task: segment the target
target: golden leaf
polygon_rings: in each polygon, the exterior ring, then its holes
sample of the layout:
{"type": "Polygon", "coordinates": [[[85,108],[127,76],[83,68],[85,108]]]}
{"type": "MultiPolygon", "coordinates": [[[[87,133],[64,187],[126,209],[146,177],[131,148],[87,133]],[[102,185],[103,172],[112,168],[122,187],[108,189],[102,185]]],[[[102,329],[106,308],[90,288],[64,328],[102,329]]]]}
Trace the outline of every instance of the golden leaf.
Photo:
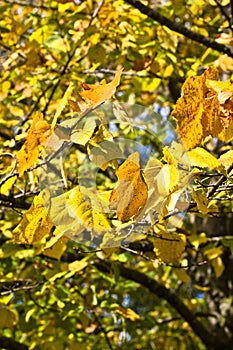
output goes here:
{"type": "Polygon", "coordinates": [[[184,269],[174,269],[173,272],[175,273],[179,280],[180,280],[185,283],[189,283],[191,282],[191,278],[184,269]]]}
{"type": "Polygon", "coordinates": [[[4,195],[9,195],[10,191],[12,187],[16,181],[17,179],[17,175],[15,175],[11,177],[5,182],[4,182],[0,189],[0,193],[4,195]]]}
{"type": "Polygon", "coordinates": [[[182,86],[182,95],[178,100],[172,114],[177,123],[177,132],[183,142],[186,149],[191,149],[195,147],[209,135],[215,137],[221,132],[223,128],[220,117],[220,105],[217,94],[215,91],[207,86],[207,80],[218,80],[218,74],[215,67],[209,67],[202,75],[189,77],[182,86]]]}
{"type": "Polygon", "coordinates": [[[208,199],[204,190],[202,189],[198,189],[200,190],[193,190],[192,196],[196,203],[197,203],[197,207],[200,211],[201,213],[205,215],[206,214],[210,211],[209,204],[210,204],[210,200],[208,199]]]}
{"type": "Polygon", "coordinates": [[[148,197],[148,192],[146,183],[142,177],[141,171],[139,164],[139,156],[138,152],[135,152],[117,169],[116,174],[118,178],[118,184],[117,188],[112,191],[110,199],[110,208],[117,211],[117,219],[123,222],[129,221],[132,218],[137,217],[140,213],[145,205],[148,197]]]}
{"type": "MultiPolygon", "coordinates": [[[[110,228],[110,224],[104,212],[95,208],[95,203],[92,204],[90,198],[84,198],[83,194],[81,193],[80,188],[77,186],[70,191],[66,193],[66,204],[70,214],[72,216],[80,221],[81,225],[88,226],[86,227],[91,228],[95,231],[102,231],[106,230],[110,228]]],[[[100,206],[100,203],[97,204],[100,206]]]]}
{"type": "Polygon", "coordinates": [[[211,169],[215,169],[222,170],[224,169],[222,164],[221,164],[220,160],[216,159],[213,155],[203,148],[197,147],[196,148],[188,152],[188,155],[190,162],[191,165],[197,167],[203,168],[207,167],[211,169]]]}
{"type": "Polygon", "coordinates": [[[120,68],[116,73],[115,77],[114,77],[113,81],[107,84],[105,83],[97,85],[91,85],[84,83],[82,84],[83,90],[79,93],[82,98],[85,101],[80,105],[85,105],[80,109],[94,108],[109,99],[113,96],[116,90],[116,88],[119,84],[120,83],[120,79],[123,69],[124,68],[120,68]]]}
{"type": "Polygon", "coordinates": [[[51,133],[51,127],[43,118],[43,114],[40,112],[36,112],[33,117],[32,124],[28,132],[27,137],[25,143],[22,148],[18,151],[17,156],[19,164],[18,165],[18,170],[20,176],[37,161],[40,151],[40,147],[44,146],[51,133]]]}
{"type": "Polygon", "coordinates": [[[233,150],[230,150],[220,156],[219,160],[221,163],[226,169],[230,167],[233,163],[233,150]]]}
{"type": "Polygon", "coordinates": [[[211,260],[215,259],[221,255],[223,254],[223,252],[224,248],[221,246],[217,247],[210,248],[204,252],[204,256],[205,254],[209,260],[211,260]]]}
{"type": "Polygon", "coordinates": [[[120,306],[116,306],[115,308],[115,312],[116,312],[125,318],[130,319],[132,321],[136,321],[140,319],[140,316],[136,313],[130,308],[124,308],[120,306]]]}
{"type": "Polygon", "coordinates": [[[22,219],[18,226],[14,229],[13,234],[14,238],[16,242],[30,244],[38,242],[42,240],[46,236],[50,233],[54,225],[48,216],[48,212],[44,205],[44,190],[37,196],[35,196],[32,204],[28,211],[24,214],[22,219]]]}
{"type": "Polygon", "coordinates": [[[221,257],[219,256],[211,260],[211,264],[213,267],[215,272],[216,278],[219,278],[223,273],[225,269],[225,266],[221,257]]]}
{"type": "Polygon", "coordinates": [[[79,272],[84,269],[88,266],[88,262],[84,260],[75,260],[77,261],[73,261],[73,262],[68,264],[68,270],[70,271],[79,272]]]}
{"type": "Polygon", "coordinates": [[[229,127],[229,126],[233,120],[233,85],[232,81],[226,81],[226,82],[211,80],[207,80],[207,86],[214,90],[217,94],[218,100],[220,104],[220,117],[222,124],[225,129],[229,127]]]}
{"type": "Polygon", "coordinates": [[[66,245],[67,237],[65,236],[63,236],[58,239],[53,241],[53,236],[50,240],[50,245],[49,247],[45,247],[42,252],[43,254],[44,255],[54,259],[60,260],[61,257],[66,249],[66,245]]]}
{"type": "Polygon", "coordinates": [[[85,146],[92,136],[94,132],[96,125],[96,120],[93,118],[88,118],[85,122],[82,129],[75,129],[72,131],[71,138],[70,138],[72,142],[85,146]]]}
{"type": "Polygon", "coordinates": [[[186,243],[186,239],[185,235],[181,234],[178,234],[174,235],[164,231],[164,232],[161,233],[161,238],[153,238],[154,246],[154,251],[157,257],[157,258],[166,263],[177,261],[180,259],[185,248],[186,243]]]}

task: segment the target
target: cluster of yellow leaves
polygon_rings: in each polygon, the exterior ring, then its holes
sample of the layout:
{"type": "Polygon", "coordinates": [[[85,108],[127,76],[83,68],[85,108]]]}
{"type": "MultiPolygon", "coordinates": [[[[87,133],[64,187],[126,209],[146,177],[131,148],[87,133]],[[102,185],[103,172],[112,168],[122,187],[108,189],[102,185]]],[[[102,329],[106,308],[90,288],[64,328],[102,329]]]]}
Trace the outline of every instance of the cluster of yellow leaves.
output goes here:
{"type": "Polygon", "coordinates": [[[209,67],[202,75],[189,77],[182,86],[182,95],[178,100],[172,114],[177,123],[177,132],[185,146],[187,150],[192,149],[202,142],[208,136],[216,137],[220,136],[224,141],[228,141],[233,138],[232,104],[232,86],[231,82],[217,82],[218,76],[217,69],[214,67],[209,67]]]}
{"type": "MultiPolygon", "coordinates": [[[[148,213],[152,210],[159,212],[159,219],[175,208],[184,187],[190,179],[190,175],[179,170],[179,163],[224,171],[224,162],[230,163],[228,159],[218,160],[202,148],[194,147],[209,135],[215,136],[223,134],[223,129],[228,130],[232,124],[231,108],[233,88],[230,83],[217,82],[217,73],[215,68],[210,68],[201,76],[196,76],[187,79],[183,87],[182,96],[178,101],[172,115],[177,121],[177,130],[186,148],[191,150],[185,154],[183,147],[176,143],[169,147],[163,147],[163,161],[150,157],[143,173],[139,163],[140,157],[138,152],[131,154],[118,168],[117,159],[118,150],[114,148],[115,160],[111,163],[114,157],[110,157],[108,141],[112,139],[112,135],[109,131],[103,116],[99,114],[100,125],[97,132],[93,134],[96,124],[95,118],[90,117],[84,124],[82,130],[74,129],[69,136],[68,140],[88,146],[90,157],[104,171],[109,164],[117,168],[116,173],[118,180],[117,187],[111,191],[103,201],[98,192],[92,193],[77,186],[71,190],[59,196],[45,200],[43,192],[35,198],[31,207],[25,214],[21,222],[14,232],[16,240],[25,243],[36,243],[49,235],[50,241],[46,243],[45,250],[52,256],[58,256],[57,249],[64,249],[62,235],[70,236],[80,235],[87,229],[95,234],[106,232],[110,232],[113,226],[111,220],[112,216],[105,213],[114,211],[118,220],[123,224],[138,217],[142,213],[148,213]],[[104,146],[102,141],[106,139],[107,148],[102,150],[104,146]],[[51,229],[56,226],[55,234],[51,235],[51,229]],[[92,148],[92,144],[102,145],[92,148]],[[101,158],[103,152],[107,157],[101,158]],[[223,119],[227,114],[227,121],[223,119]],[[96,155],[94,150],[98,151],[96,155]]],[[[73,90],[71,83],[58,106],[52,124],[48,124],[39,111],[35,114],[24,145],[17,155],[19,163],[19,174],[21,175],[37,161],[41,149],[48,148],[53,144],[52,131],[56,130],[57,120],[67,103],[79,113],[78,120],[88,111],[95,108],[113,96],[119,83],[123,68],[117,71],[113,82],[96,85],[82,84],[83,90],[79,93],[82,99],[76,107],[70,98],[73,90]]],[[[185,235],[171,235],[164,226],[159,232],[160,238],[156,238],[154,251],[159,259],[165,262],[175,261],[179,260],[185,246],[185,235]]],[[[199,210],[206,214],[209,210],[210,204],[205,194],[194,192],[193,196],[197,203],[199,210]]],[[[132,129],[132,125],[126,113],[120,109],[120,105],[116,103],[114,112],[118,120],[126,122],[132,129]]],[[[178,204],[184,210],[183,203],[178,204]]]]}

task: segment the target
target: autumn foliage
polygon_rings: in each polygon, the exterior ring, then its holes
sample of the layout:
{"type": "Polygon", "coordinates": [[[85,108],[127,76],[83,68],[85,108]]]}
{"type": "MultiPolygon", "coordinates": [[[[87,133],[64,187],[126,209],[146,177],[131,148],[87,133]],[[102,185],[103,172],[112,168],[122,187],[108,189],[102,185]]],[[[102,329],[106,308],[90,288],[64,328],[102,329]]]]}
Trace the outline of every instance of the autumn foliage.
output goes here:
{"type": "Polygon", "coordinates": [[[96,1],[40,1],[20,3],[7,0],[2,8],[1,33],[0,141],[1,145],[0,192],[1,211],[0,254],[0,347],[4,349],[82,349],[217,349],[230,348],[233,339],[232,288],[232,272],[233,242],[232,229],[233,115],[233,55],[231,51],[232,5],[230,1],[163,1],[142,3],[138,0],[96,1]]]}

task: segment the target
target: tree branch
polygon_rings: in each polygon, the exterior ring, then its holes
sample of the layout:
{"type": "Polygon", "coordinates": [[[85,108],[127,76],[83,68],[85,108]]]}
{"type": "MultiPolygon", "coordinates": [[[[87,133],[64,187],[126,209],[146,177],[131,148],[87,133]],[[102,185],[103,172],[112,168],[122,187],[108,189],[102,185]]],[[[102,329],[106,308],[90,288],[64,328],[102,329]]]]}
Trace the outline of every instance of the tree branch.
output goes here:
{"type": "Polygon", "coordinates": [[[233,53],[229,47],[223,44],[217,42],[213,39],[202,35],[194,31],[193,31],[178,23],[169,19],[158,12],[146,6],[138,0],[126,0],[124,1],[136,8],[142,13],[154,20],[165,26],[173,31],[183,35],[188,38],[201,44],[207,47],[226,54],[231,57],[233,57],[233,53]]]}
{"type": "MultiPolygon", "coordinates": [[[[222,349],[228,345],[230,341],[225,334],[222,338],[216,338],[196,317],[186,306],[175,293],[173,290],[167,288],[153,279],[144,274],[132,269],[127,268],[120,264],[117,264],[117,267],[121,276],[127,279],[138,283],[148,289],[152,293],[159,297],[166,300],[183,318],[187,321],[193,330],[200,338],[209,350],[213,350],[222,349]]],[[[94,266],[99,270],[108,274],[111,270],[111,266],[110,262],[98,259],[93,262],[94,266]]]]}
{"type": "Polygon", "coordinates": [[[32,284],[31,285],[32,281],[30,280],[16,280],[14,281],[6,281],[0,282],[0,294],[1,296],[11,294],[12,292],[16,292],[18,291],[35,289],[36,288],[44,282],[40,282],[32,284]]]}

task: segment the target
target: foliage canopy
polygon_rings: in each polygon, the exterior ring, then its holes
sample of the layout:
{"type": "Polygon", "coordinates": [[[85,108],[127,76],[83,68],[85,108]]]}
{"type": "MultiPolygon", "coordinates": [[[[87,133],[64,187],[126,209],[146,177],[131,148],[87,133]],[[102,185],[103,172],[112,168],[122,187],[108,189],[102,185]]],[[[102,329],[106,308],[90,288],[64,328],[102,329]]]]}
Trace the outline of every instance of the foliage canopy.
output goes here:
{"type": "Polygon", "coordinates": [[[54,349],[58,350],[121,349],[230,349],[233,341],[232,277],[233,241],[232,189],[233,153],[233,89],[232,85],[233,55],[232,46],[233,4],[227,0],[160,1],[116,0],[93,1],[47,0],[1,1],[0,40],[1,65],[0,72],[0,142],[1,146],[0,191],[1,213],[0,250],[0,344],[2,349],[54,349]]]}

